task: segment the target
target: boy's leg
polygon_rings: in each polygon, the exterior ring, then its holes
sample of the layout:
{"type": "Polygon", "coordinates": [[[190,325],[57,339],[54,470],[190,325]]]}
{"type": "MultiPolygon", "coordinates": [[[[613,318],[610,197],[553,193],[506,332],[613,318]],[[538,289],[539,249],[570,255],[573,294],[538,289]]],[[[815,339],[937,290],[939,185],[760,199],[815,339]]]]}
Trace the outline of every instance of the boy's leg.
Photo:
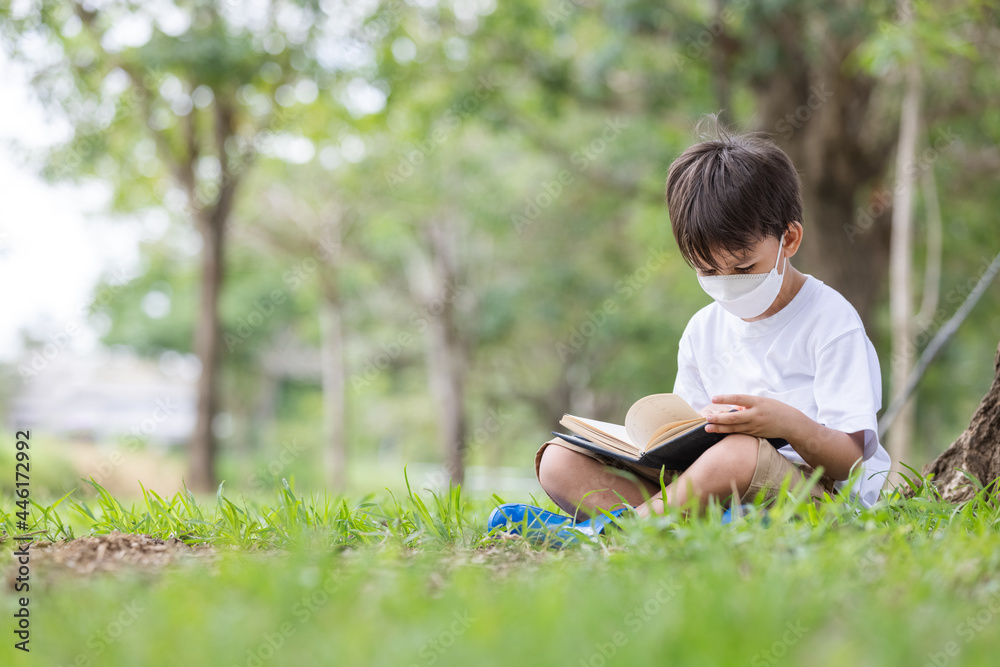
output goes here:
{"type": "MultiPolygon", "coordinates": [[[[667,506],[681,507],[693,498],[697,498],[699,506],[703,507],[714,496],[729,505],[734,495],[739,502],[752,502],[757,494],[763,490],[765,498],[774,497],[787,477],[790,482],[789,489],[796,493],[807,481],[813,469],[794,464],[782,455],[763,438],[741,434],[731,434],[705,452],[690,467],[665,489],[667,506]]],[[[823,476],[809,490],[813,499],[820,500],[825,493],[834,494],[834,480],[823,476]]],[[[636,508],[641,517],[664,512],[664,499],[658,494],[640,507],[636,508]]]]}
{"type": "Polygon", "coordinates": [[[622,504],[622,496],[631,506],[638,507],[660,490],[660,485],[638,474],[634,481],[614,472],[614,468],[585,450],[574,448],[557,439],[545,443],[536,456],[536,472],[541,486],[555,503],[578,521],[588,519],[596,513],[596,508],[611,510],[622,504]]]}
{"type": "Polygon", "coordinates": [[[640,516],[664,513],[664,505],[682,507],[693,498],[697,499],[699,506],[703,507],[712,496],[726,501],[735,493],[741,499],[750,487],[757,467],[760,445],[758,437],[742,434],[733,434],[724,438],[705,452],[672,483],[665,487],[666,502],[659,492],[647,502],[636,508],[640,516]]]}

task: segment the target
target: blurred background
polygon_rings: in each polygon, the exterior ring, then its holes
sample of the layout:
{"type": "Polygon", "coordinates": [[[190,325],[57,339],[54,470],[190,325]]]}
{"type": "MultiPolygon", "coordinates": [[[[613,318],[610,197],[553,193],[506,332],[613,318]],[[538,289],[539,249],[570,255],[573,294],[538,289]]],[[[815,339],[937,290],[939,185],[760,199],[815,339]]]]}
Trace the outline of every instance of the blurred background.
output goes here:
{"type": "MultiPolygon", "coordinates": [[[[565,411],[619,422],[637,397],[673,388],[678,338],[691,315],[709,302],[675,248],[662,195],[667,167],[696,138],[696,120],[714,111],[737,129],[768,131],[795,162],[803,181],[805,241],[795,265],[840,290],[858,309],[881,358],[885,407],[922,349],[961,305],[1000,249],[1000,27],[994,2],[889,2],[492,0],[13,1],[0,7],[0,412],[12,443],[15,429],[31,428],[34,489],[62,495],[92,477],[116,493],[175,492],[183,479],[193,490],[263,493],[287,477],[301,489],[365,494],[410,483],[437,489],[459,480],[474,493],[536,494],[533,453],[565,411]]],[[[958,436],[991,382],[1000,326],[1000,287],[992,284],[922,379],[913,402],[887,435],[903,460],[919,468],[958,436]]]]}

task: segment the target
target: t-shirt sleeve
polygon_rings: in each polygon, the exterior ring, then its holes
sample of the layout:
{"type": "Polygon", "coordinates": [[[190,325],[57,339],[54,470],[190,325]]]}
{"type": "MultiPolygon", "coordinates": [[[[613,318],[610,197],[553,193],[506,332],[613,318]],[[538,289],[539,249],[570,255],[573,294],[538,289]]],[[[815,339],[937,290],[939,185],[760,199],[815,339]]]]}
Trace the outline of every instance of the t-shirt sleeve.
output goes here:
{"type": "Polygon", "coordinates": [[[696,410],[700,410],[712,402],[702,382],[690,338],[692,328],[690,322],[681,337],[678,352],[678,370],[672,392],[682,397],[696,410]]]}
{"type": "Polygon", "coordinates": [[[881,406],[881,379],[879,363],[874,348],[863,329],[855,329],[840,336],[823,347],[818,353],[814,387],[814,395],[817,407],[817,422],[834,429],[848,433],[864,431],[864,450],[863,457],[866,461],[874,455],[879,445],[877,433],[877,413],[881,406]]]}

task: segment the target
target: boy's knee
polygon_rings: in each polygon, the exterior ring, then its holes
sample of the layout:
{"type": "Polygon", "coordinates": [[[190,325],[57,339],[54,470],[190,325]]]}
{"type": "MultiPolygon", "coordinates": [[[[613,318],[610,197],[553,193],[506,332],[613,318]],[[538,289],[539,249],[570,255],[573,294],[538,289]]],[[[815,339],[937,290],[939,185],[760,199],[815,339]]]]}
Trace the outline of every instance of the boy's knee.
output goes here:
{"type": "Polygon", "coordinates": [[[736,473],[746,471],[748,475],[752,475],[756,466],[759,442],[757,437],[745,434],[732,434],[727,436],[706,451],[698,460],[705,459],[705,463],[709,464],[714,468],[723,468],[736,473]]]}
{"type": "Polygon", "coordinates": [[[551,445],[544,449],[539,464],[538,474],[539,482],[543,489],[548,492],[561,488],[574,477],[572,469],[580,464],[579,459],[587,457],[561,446],[551,445]]]}

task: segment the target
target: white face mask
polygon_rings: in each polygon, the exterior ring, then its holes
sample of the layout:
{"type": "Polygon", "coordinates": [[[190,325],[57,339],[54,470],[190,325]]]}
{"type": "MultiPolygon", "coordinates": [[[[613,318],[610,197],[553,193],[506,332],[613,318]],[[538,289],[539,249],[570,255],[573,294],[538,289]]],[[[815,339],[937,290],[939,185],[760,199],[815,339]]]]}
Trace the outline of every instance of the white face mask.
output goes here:
{"type": "Polygon", "coordinates": [[[780,291],[783,279],[783,273],[787,265],[787,259],[782,268],[782,275],[777,272],[778,264],[782,256],[783,240],[783,233],[779,242],[779,249],[774,268],[766,274],[743,274],[708,276],[698,276],[698,281],[705,292],[727,311],[738,317],[745,319],[757,317],[766,311],[772,304],[780,291]]]}

